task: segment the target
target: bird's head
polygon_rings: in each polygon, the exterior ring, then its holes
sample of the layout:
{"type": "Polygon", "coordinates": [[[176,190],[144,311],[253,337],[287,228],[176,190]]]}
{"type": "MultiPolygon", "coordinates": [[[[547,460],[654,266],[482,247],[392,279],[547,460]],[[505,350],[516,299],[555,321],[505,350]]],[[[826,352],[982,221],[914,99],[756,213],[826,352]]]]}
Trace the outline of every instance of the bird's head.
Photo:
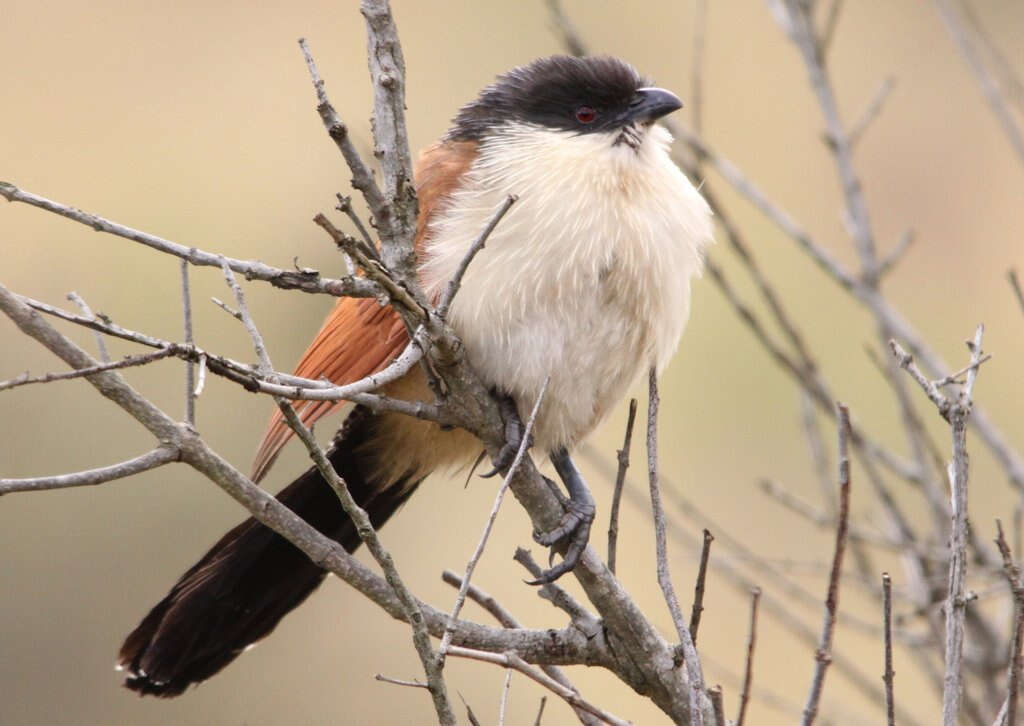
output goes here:
{"type": "Polygon", "coordinates": [[[512,125],[526,125],[578,135],[600,135],[614,146],[624,145],[635,150],[639,148],[654,121],[682,107],[680,99],[669,91],[650,86],[632,66],[615,58],[604,56],[592,57],[550,56],[514,69],[500,76],[473,101],[459,110],[447,138],[456,141],[482,141],[512,125]]]}

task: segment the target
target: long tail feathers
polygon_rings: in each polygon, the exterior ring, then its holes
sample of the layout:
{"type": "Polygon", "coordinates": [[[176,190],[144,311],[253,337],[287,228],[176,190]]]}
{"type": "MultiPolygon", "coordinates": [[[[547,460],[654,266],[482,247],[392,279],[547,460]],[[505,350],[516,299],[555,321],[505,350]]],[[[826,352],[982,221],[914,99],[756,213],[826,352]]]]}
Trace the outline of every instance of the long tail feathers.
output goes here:
{"type": "MultiPolygon", "coordinates": [[[[126,639],[120,651],[119,664],[127,673],[125,686],[141,695],[172,697],[219,672],[246,648],[271,632],[281,619],[315,590],[327,574],[283,538],[250,518],[223,536],[196,565],[187,571],[126,639]]],[[[375,526],[381,526],[420,484],[407,477],[381,484],[373,480],[374,464],[367,445],[373,438],[375,418],[367,411],[358,407],[347,419],[328,456],[359,504],[367,510],[375,526]]],[[[358,535],[330,487],[313,467],[280,493],[277,499],[324,534],[337,540],[351,553],[360,543],[358,535]]]]}

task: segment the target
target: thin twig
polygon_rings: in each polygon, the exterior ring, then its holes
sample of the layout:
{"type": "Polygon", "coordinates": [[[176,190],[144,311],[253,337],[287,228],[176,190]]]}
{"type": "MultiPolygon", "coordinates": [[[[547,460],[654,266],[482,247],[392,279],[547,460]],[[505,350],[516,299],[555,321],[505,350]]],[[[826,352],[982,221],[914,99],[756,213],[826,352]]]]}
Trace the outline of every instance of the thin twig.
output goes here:
{"type": "Polygon", "coordinates": [[[222,260],[222,270],[226,282],[234,294],[241,320],[251,338],[258,361],[258,371],[264,378],[273,375],[274,368],[266,348],[262,335],[251,316],[246,303],[243,291],[226,261],[222,260]]]}
{"type": "Polygon", "coordinates": [[[1022,645],[1024,645],[1024,584],[1021,579],[1021,568],[1014,560],[1004,535],[1001,523],[997,518],[997,533],[996,543],[1002,557],[1004,573],[1014,599],[1014,620],[1012,641],[1008,668],[1005,724],[1017,724],[1016,718],[1022,666],[1022,645]]]}
{"type": "Polygon", "coordinates": [[[549,383],[550,376],[542,386],[531,412],[515,456],[497,493],[489,515],[477,544],[467,564],[450,617],[450,628],[446,630],[438,649],[439,665],[443,667],[444,659],[451,641],[451,637],[463,606],[473,573],[482,555],[499,512],[505,494],[528,448],[534,424],[549,383]]]}
{"type": "Polygon", "coordinates": [[[12,202],[23,202],[64,217],[102,232],[134,241],[157,250],[187,260],[191,265],[220,267],[222,258],[226,260],[232,270],[245,276],[247,280],[260,280],[282,289],[296,289],[307,293],[354,297],[379,297],[381,289],[371,281],[358,277],[334,279],[321,277],[316,270],[308,269],[290,270],[277,268],[258,262],[235,259],[189,247],[128,227],[76,208],[59,203],[20,189],[14,185],[6,182],[0,182],[0,195],[12,202]]]}
{"type": "Polygon", "coordinates": [[[31,384],[47,383],[84,377],[99,372],[146,365],[155,361],[176,355],[177,351],[173,347],[169,347],[149,353],[127,356],[121,360],[110,362],[84,369],[57,373],[48,373],[33,377],[26,373],[6,381],[0,381],[0,391],[31,384]]]}
{"type": "MultiPolygon", "coordinates": [[[[695,133],[701,134],[703,126],[703,82],[708,9],[706,0],[694,0],[693,7],[693,25],[691,67],[690,88],[690,96],[688,100],[691,110],[692,125],[695,133]]],[[[699,158],[696,166],[699,171],[699,158]]]]}
{"type": "Polygon", "coordinates": [[[193,394],[196,399],[201,395],[205,387],[207,367],[207,358],[205,354],[200,354],[199,359],[199,363],[197,381],[193,394]]]}
{"type": "Polygon", "coordinates": [[[652,510],[655,526],[657,565],[657,579],[673,620],[686,663],[690,690],[689,697],[691,721],[694,726],[704,726],[702,699],[706,697],[706,689],[698,655],[682,612],[668,568],[666,520],[661,500],[659,480],[657,446],[657,420],[659,401],[656,370],[653,366],[649,372],[649,400],[647,434],[648,475],[652,510]]]}
{"type": "Polygon", "coordinates": [[[895,77],[889,76],[884,79],[869,104],[861,115],[853,124],[847,134],[847,142],[851,148],[855,148],[864,134],[880,113],[889,96],[894,89],[896,84],[895,77]]]}
{"type": "Polygon", "coordinates": [[[537,715],[534,722],[534,726],[541,726],[542,721],[542,717],[544,712],[547,700],[547,696],[541,696],[540,703],[537,715]]]}
{"type": "Polygon", "coordinates": [[[842,0],[832,0],[829,6],[820,36],[818,41],[821,48],[822,56],[825,57],[831,47],[841,12],[842,6],[842,0]]]}
{"type": "Polygon", "coordinates": [[[419,688],[429,689],[429,685],[416,679],[410,680],[400,679],[377,673],[374,678],[378,681],[401,686],[419,688]]]}
{"type": "MultiPolygon", "coordinates": [[[[97,318],[83,297],[79,295],[76,291],[72,291],[67,294],[67,299],[77,304],[84,315],[93,319],[97,318]]],[[[109,363],[111,359],[106,345],[106,341],[98,331],[94,334],[101,362],[105,363],[109,363]]]]}
{"type": "Polygon", "coordinates": [[[498,720],[497,722],[498,726],[504,726],[505,722],[507,705],[510,692],[511,680],[513,670],[510,668],[506,670],[506,675],[499,705],[498,720]]]}
{"type": "Polygon", "coordinates": [[[513,653],[494,653],[457,646],[452,646],[449,650],[448,654],[455,657],[462,657],[493,664],[518,671],[546,688],[560,697],[572,706],[581,708],[596,716],[605,722],[614,726],[629,726],[627,722],[588,702],[578,693],[561,685],[524,661],[517,655],[513,653]]]}
{"type": "Polygon", "coordinates": [[[457,722],[449,700],[440,665],[431,644],[430,635],[425,623],[423,613],[417,600],[408,589],[399,574],[390,553],[384,548],[366,511],[358,504],[345,483],[311,433],[299,418],[292,406],[283,400],[278,400],[279,407],[292,430],[305,446],[320,473],[337,495],[346,513],[351,519],[361,539],[383,571],[386,580],[399,599],[406,614],[407,620],[412,627],[414,644],[425,672],[439,722],[445,726],[454,726],[457,722]]]}
{"type": "Polygon", "coordinates": [[[816,718],[819,703],[823,689],[826,670],[831,661],[832,643],[837,614],[840,578],[847,538],[850,494],[850,472],[849,447],[850,429],[848,408],[838,403],[838,437],[839,503],[836,541],[825,604],[824,620],[815,659],[815,670],[802,721],[803,726],[810,726],[816,718]]]}
{"type": "Polygon", "coordinates": [[[712,704],[712,709],[715,720],[715,726],[728,726],[724,711],[723,691],[721,685],[716,685],[708,688],[708,695],[712,704]]]}
{"type": "MultiPolygon", "coordinates": [[[[518,628],[522,627],[518,620],[494,597],[477,586],[471,583],[467,591],[467,596],[483,608],[506,628],[518,628]]],[[[561,668],[551,665],[540,665],[541,669],[549,676],[564,686],[578,692],[578,690],[565,674],[561,668]]],[[[442,572],[442,581],[458,589],[462,586],[464,579],[448,569],[442,572]]],[[[593,715],[576,708],[576,715],[585,726],[593,726],[597,721],[593,715]]],[[[574,623],[578,628],[581,620],[574,619],[574,623]]]]}
{"type": "Polygon", "coordinates": [[[441,300],[437,307],[437,314],[443,318],[447,317],[451,304],[461,285],[462,280],[469,265],[477,254],[483,249],[488,238],[501,220],[518,199],[517,195],[509,194],[465,254],[450,281],[448,282],[441,300]]]}
{"type": "Polygon", "coordinates": [[[610,512],[610,517],[608,535],[608,551],[607,562],[609,570],[614,574],[616,570],[617,542],[618,534],[619,511],[625,478],[629,465],[632,435],[637,409],[637,399],[633,398],[630,401],[626,428],[622,448],[617,451],[618,468],[616,475],[610,512]]]}
{"type": "Polygon", "coordinates": [[[16,479],[0,478],[0,496],[16,492],[49,490],[101,484],[110,481],[135,475],[179,460],[180,456],[178,449],[172,445],[165,445],[138,457],[109,466],[67,474],[43,477],[16,479]]]}
{"type": "Polygon", "coordinates": [[[877,267],[879,279],[883,277],[893,270],[897,264],[901,261],[916,239],[916,232],[912,229],[907,229],[901,237],[896,246],[885,256],[880,260],[877,267]]]}
{"type": "Polygon", "coordinates": [[[882,573],[883,598],[884,653],[885,664],[883,678],[885,686],[887,726],[895,726],[895,713],[893,681],[894,681],[892,640],[892,588],[891,579],[889,573],[882,573]]]}
{"type": "Polygon", "coordinates": [[[698,637],[698,632],[702,613],[704,609],[703,605],[705,586],[710,550],[714,537],[706,527],[703,531],[703,541],[698,573],[695,585],[695,594],[690,617],[689,630],[695,647],[698,637]]]}
{"type": "Polygon", "coordinates": [[[966,63],[975,76],[981,90],[1020,161],[1024,164],[1024,133],[1018,125],[998,85],[978,53],[969,35],[951,4],[946,0],[936,0],[936,5],[944,22],[966,63]]]}
{"type": "Polygon", "coordinates": [[[550,16],[552,21],[560,35],[563,43],[570,54],[576,56],[583,56],[587,54],[586,46],[578,30],[565,12],[561,0],[547,0],[550,16]]]}
{"type": "Polygon", "coordinates": [[[347,215],[360,234],[366,246],[370,250],[375,250],[375,245],[374,241],[366,227],[356,212],[353,206],[351,197],[339,193],[335,195],[339,201],[335,208],[347,215]]]}
{"type": "Polygon", "coordinates": [[[743,726],[749,699],[751,694],[753,659],[756,641],[756,635],[758,608],[761,596],[761,588],[754,588],[751,592],[751,605],[746,653],[745,664],[737,718],[734,726],[743,726]]]}
{"type": "Polygon", "coordinates": [[[1013,290],[1018,303],[1023,313],[1024,311],[1024,291],[1019,280],[1016,269],[1010,269],[1007,274],[1009,282],[1013,290]]]}
{"type": "MultiPolygon", "coordinates": [[[[194,344],[191,298],[189,276],[189,266],[187,260],[181,259],[180,264],[180,270],[182,294],[184,342],[190,346],[194,344]]],[[[185,420],[190,426],[195,426],[195,400],[196,396],[195,369],[195,363],[190,360],[185,363],[185,420]]]]}

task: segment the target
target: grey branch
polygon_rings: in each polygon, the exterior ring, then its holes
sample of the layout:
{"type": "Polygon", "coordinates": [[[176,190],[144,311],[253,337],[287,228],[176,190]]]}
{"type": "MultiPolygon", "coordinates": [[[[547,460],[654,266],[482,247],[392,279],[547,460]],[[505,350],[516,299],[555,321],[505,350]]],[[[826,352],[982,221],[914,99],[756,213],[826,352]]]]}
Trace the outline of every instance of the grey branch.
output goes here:
{"type": "Polygon", "coordinates": [[[751,592],[751,604],[748,633],[744,673],[742,683],[742,689],[740,695],[738,713],[735,726],[743,726],[752,685],[753,659],[756,642],[756,635],[758,608],[761,596],[761,588],[754,588],[751,592]]]}
{"type": "Polygon", "coordinates": [[[453,645],[448,651],[451,656],[467,658],[496,665],[515,670],[535,681],[560,697],[573,707],[582,709],[594,715],[606,723],[615,726],[629,726],[627,722],[613,715],[583,699],[579,693],[562,685],[537,669],[532,667],[514,653],[495,653],[471,649],[453,645]]]}
{"type": "Polygon", "coordinates": [[[609,571],[614,574],[616,570],[616,564],[619,512],[626,473],[628,469],[633,429],[635,421],[637,408],[637,401],[634,397],[630,401],[623,445],[617,452],[618,469],[616,474],[611,505],[608,535],[608,553],[607,558],[609,571]]]}
{"type": "Polygon", "coordinates": [[[461,285],[462,280],[470,264],[478,252],[482,250],[487,240],[497,225],[517,200],[517,195],[509,195],[495,213],[480,234],[472,244],[460,263],[453,277],[447,284],[442,298],[437,307],[437,314],[443,318],[447,317],[451,304],[461,285]]]}
{"type": "Polygon", "coordinates": [[[649,372],[649,402],[647,432],[648,475],[652,510],[655,526],[657,570],[657,579],[668,607],[678,635],[689,677],[691,720],[694,726],[704,726],[704,705],[702,701],[706,698],[706,688],[700,663],[689,629],[686,625],[668,568],[666,520],[661,500],[658,465],[657,438],[657,421],[659,401],[656,370],[653,366],[649,372]]]}
{"type": "Polygon", "coordinates": [[[172,445],[164,445],[138,457],[109,466],[67,474],[43,477],[16,479],[0,478],[0,496],[16,492],[38,491],[95,485],[132,476],[179,460],[179,451],[172,445]]]}
{"type": "Polygon", "coordinates": [[[467,564],[449,620],[450,626],[446,630],[439,647],[439,658],[442,665],[454,632],[454,627],[463,606],[473,573],[483,553],[497,517],[506,492],[526,453],[536,418],[547,389],[550,377],[544,383],[533,407],[521,439],[519,447],[498,491],[483,530],[474,551],[467,564]]]}
{"type": "MultiPolygon", "coordinates": [[[[183,258],[180,262],[180,274],[182,294],[183,318],[183,330],[185,345],[194,345],[192,311],[188,261],[183,258]]],[[[195,402],[197,386],[195,380],[195,362],[188,360],[185,367],[185,421],[191,425],[195,426],[195,402]]]]}
{"type": "Polygon", "coordinates": [[[695,594],[690,617],[689,630],[695,647],[696,645],[701,616],[704,609],[703,605],[705,586],[710,550],[714,537],[706,527],[703,531],[703,541],[698,572],[695,585],[695,594]]]}
{"type": "MultiPolygon", "coordinates": [[[[419,603],[409,590],[400,576],[392,558],[381,542],[366,511],[354,499],[347,486],[309,430],[301,421],[292,406],[285,401],[279,399],[279,406],[289,425],[306,447],[318,470],[337,495],[346,513],[351,519],[360,537],[383,572],[388,583],[400,601],[407,621],[412,625],[414,644],[425,672],[439,722],[445,726],[455,726],[457,721],[448,698],[440,661],[434,651],[430,639],[430,634],[419,603]]],[[[238,298],[243,317],[248,318],[241,298],[238,298]]],[[[446,628],[445,636],[451,638],[446,628]]]]}
{"type": "Polygon", "coordinates": [[[883,591],[883,616],[884,638],[884,668],[883,681],[885,685],[885,694],[887,726],[895,726],[894,683],[892,633],[892,590],[891,579],[888,573],[883,573],[882,577],[883,591]]]}
{"type": "MultiPolygon", "coordinates": [[[[90,318],[97,318],[87,303],[76,291],[72,291],[67,294],[67,299],[77,304],[84,315],[90,318]]],[[[101,362],[107,363],[111,360],[109,354],[104,338],[97,331],[95,337],[101,362]]]]}
{"type": "Polygon", "coordinates": [[[849,512],[850,488],[850,470],[849,449],[850,429],[848,408],[839,403],[838,408],[838,445],[839,489],[838,523],[831,571],[825,603],[825,610],[821,635],[816,653],[814,674],[802,720],[803,726],[810,726],[816,718],[819,703],[823,689],[826,670],[832,659],[832,643],[837,614],[840,578],[847,537],[849,512]]]}
{"type": "Polygon", "coordinates": [[[0,391],[31,384],[47,383],[84,377],[102,371],[114,370],[145,365],[175,355],[174,348],[165,348],[151,353],[128,356],[120,360],[101,364],[84,369],[58,373],[48,373],[33,377],[26,373],[6,381],[0,381],[0,391]]]}
{"type": "MultiPolygon", "coordinates": [[[[23,190],[7,182],[0,182],[0,195],[12,202],[23,202],[64,217],[102,232],[137,242],[154,249],[187,260],[191,265],[221,267],[221,256],[183,245],[128,227],[87,212],[45,198],[23,190]]],[[[281,289],[296,289],[304,292],[356,297],[379,297],[381,290],[370,281],[356,277],[334,279],[321,277],[317,271],[310,269],[288,270],[272,267],[259,262],[225,258],[231,269],[249,279],[261,280],[281,289]]]]}

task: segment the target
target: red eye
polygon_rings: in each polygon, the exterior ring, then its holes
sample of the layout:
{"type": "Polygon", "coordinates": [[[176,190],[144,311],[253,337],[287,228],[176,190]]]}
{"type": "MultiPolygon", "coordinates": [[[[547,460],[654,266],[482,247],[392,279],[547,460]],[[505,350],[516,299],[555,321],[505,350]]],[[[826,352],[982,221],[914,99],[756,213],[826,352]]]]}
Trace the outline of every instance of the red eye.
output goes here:
{"type": "Polygon", "coordinates": [[[589,124],[596,120],[598,113],[594,108],[587,106],[581,106],[575,110],[575,117],[577,121],[583,124],[589,124]]]}

